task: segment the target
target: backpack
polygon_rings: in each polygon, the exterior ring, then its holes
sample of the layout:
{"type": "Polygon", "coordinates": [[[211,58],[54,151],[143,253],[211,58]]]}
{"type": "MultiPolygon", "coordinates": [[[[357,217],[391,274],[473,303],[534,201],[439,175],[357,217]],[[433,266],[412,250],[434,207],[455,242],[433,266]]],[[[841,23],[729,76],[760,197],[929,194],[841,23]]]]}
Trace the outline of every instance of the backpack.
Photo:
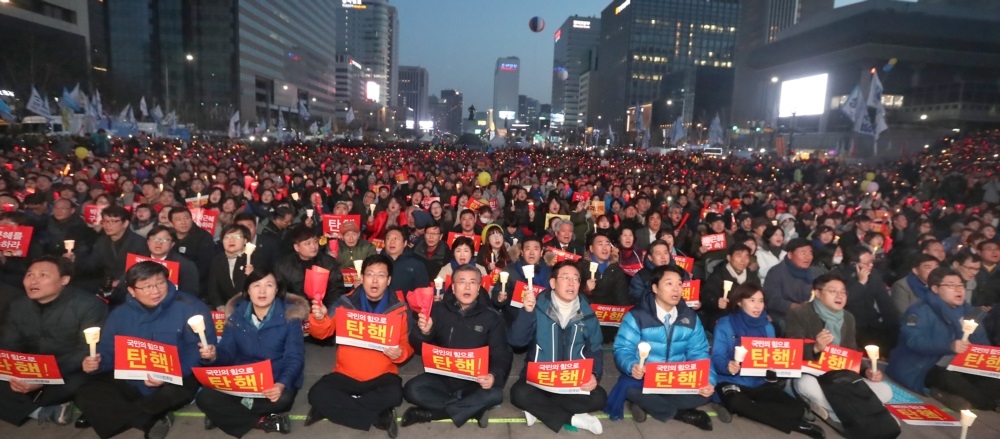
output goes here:
{"type": "Polygon", "coordinates": [[[900,425],[864,381],[862,376],[855,372],[848,370],[829,371],[817,378],[818,382],[833,410],[841,420],[845,436],[854,439],[889,439],[898,437],[901,433],[900,425]]]}

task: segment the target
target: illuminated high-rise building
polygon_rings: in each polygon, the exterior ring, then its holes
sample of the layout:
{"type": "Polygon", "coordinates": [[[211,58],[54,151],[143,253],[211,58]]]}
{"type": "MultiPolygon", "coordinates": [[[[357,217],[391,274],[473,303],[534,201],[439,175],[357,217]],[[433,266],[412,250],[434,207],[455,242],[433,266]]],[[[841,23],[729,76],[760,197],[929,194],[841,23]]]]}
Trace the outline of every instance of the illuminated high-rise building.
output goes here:
{"type": "Polygon", "coordinates": [[[519,57],[512,56],[500,58],[496,61],[494,79],[493,121],[498,129],[505,127],[505,119],[509,119],[511,123],[516,119],[519,106],[519,75],[521,66],[519,57]]]}
{"type": "Polygon", "coordinates": [[[600,19],[591,17],[571,16],[554,32],[554,41],[551,112],[565,115],[564,128],[571,129],[584,126],[585,116],[580,105],[581,98],[580,77],[584,72],[589,70],[600,36],[600,19]]]}

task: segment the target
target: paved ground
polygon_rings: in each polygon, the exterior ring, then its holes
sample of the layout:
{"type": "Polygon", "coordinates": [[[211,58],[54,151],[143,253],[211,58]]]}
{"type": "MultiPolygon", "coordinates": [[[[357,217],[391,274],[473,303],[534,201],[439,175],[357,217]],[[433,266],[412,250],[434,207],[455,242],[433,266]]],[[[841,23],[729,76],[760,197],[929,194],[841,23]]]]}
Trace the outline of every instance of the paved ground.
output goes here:
{"type": "MultiPolygon", "coordinates": [[[[436,439],[474,435],[478,439],[530,439],[559,437],[539,423],[530,428],[525,425],[523,413],[512,406],[505,396],[505,403],[499,408],[492,411],[489,428],[481,429],[472,422],[458,430],[449,422],[437,422],[429,424],[420,424],[401,429],[399,437],[403,439],[436,439]]],[[[757,423],[737,417],[729,424],[723,424],[713,417],[714,431],[709,433],[675,421],[664,424],[651,419],[639,425],[628,418],[619,422],[609,422],[605,416],[603,420],[604,436],[620,438],[659,438],[677,435],[687,438],[718,437],[738,437],[742,439],[763,439],[783,436],[775,430],[757,423]]],[[[299,393],[292,411],[293,433],[287,437],[386,438],[385,432],[372,429],[367,435],[323,421],[306,428],[302,424],[309,407],[304,390],[299,393]]],[[[61,438],[97,438],[93,430],[78,430],[70,426],[63,427],[31,421],[18,429],[0,421],[0,438],[27,438],[38,439],[61,438]]],[[[195,438],[226,437],[220,430],[208,431],[203,430],[203,416],[196,407],[190,406],[177,413],[177,422],[167,438],[195,438]]],[[[331,370],[334,360],[335,348],[307,344],[305,389],[331,370]]],[[[979,413],[979,418],[969,432],[968,439],[1000,439],[1000,413],[979,413]]],[[[961,435],[959,427],[915,427],[904,424],[902,438],[957,438],[961,435]]],[[[607,389],[612,386],[618,374],[610,357],[610,353],[606,353],[606,373],[602,383],[607,389]]],[[[411,361],[401,370],[404,381],[421,372],[423,368],[415,361],[411,361]]],[[[512,374],[519,374],[523,361],[523,355],[516,355],[512,374]]],[[[141,432],[134,430],[120,436],[127,439],[143,437],[141,432]]],[[[587,432],[562,433],[558,436],[587,437],[592,435],[587,432]]],[[[830,439],[842,437],[828,426],[823,425],[830,439]]],[[[265,437],[264,432],[254,431],[245,437],[265,437]]],[[[408,403],[396,411],[400,416],[408,403]]]]}

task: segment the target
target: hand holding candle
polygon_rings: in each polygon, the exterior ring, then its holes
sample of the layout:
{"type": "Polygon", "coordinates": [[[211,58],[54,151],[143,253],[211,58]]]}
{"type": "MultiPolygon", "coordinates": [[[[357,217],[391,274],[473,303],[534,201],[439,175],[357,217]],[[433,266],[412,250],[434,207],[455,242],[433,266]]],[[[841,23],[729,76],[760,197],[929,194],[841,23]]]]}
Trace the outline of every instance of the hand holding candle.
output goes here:
{"type": "Polygon", "coordinates": [[[248,264],[256,248],[256,245],[252,243],[247,243],[245,246],[244,253],[246,253],[248,264]]]}
{"type": "Polygon", "coordinates": [[[522,267],[523,273],[527,281],[528,286],[530,290],[533,286],[534,270],[534,265],[526,265],[522,267]]]}
{"type": "Polygon", "coordinates": [[[97,353],[96,348],[100,338],[101,331],[101,327],[92,327],[84,329],[85,339],[90,348],[90,357],[96,357],[97,353]]]}
{"type": "Polygon", "coordinates": [[[978,326],[978,323],[972,319],[967,320],[963,320],[962,325],[963,337],[961,341],[968,342],[971,334],[974,333],[978,326]]]}
{"type": "Polygon", "coordinates": [[[877,363],[879,359],[880,354],[880,350],[879,346],[875,345],[866,345],[865,349],[870,360],[872,364],[872,369],[871,367],[873,373],[877,371],[877,363]]]}
{"type": "Polygon", "coordinates": [[[444,279],[440,277],[438,277],[434,279],[434,283],[437,296],[441,296],[444,285],[444,279]]]}
{"type": "Polygon", "coordinates": [[[499,278],[502,285],[502,289],[506,291],[506,285],[509,279],[509,273],[505,271],[504,271],[499,274],[499,278]]]}
{"type": "Polygon", "coordinates": [[[737,345],[736,347],[735,345],[734,360],[738,363],[742,363],[744,360],[748,352],[748,350],[742,346],[737,345]]]}
{"type": "Polygon", "coordinates": [[[204,317],[199,314],[189,318],[187,323],[191,327],[192,331],[199,335],[202,347],[207,347],[208,345],[205,333],[205,324],[204,317]]]}
{"type": "Polygon", "coordinates": [[[373,214],[375,213],[376,204],[369,204],[368,206],[372,215],[373,214]]]}
{"type": "Polygon", "coordinates": [[[591,261],[589,266],[591,275],[591,279],[596,279],[596,273],[598,270],[598,264],[599,263],[591,261]]]}
{"type": "Polygon", "coordinates": [[[646,342],[640,342],[637,346],[638,351],[639,363],[639,367],[643,369],[645,360],[648,358],[651,348],[650,344],[646,342]]]}
{"type": "Polygon", "coordinates": [[[966,439],[967,435],[968,428],[973,424],[977,417],[971,410],[961,410],[960,424],[962,428],[961,435],[961,439],[966,439]]]}
{"type": "Polygon", "coordinates": [[[728,280],[724,280],[723,283],[724,283],[723,294],[723,298],[728,300],[728,295],[731,290],[733,286],[733,282],[728,280]]]}
{"type": "Polygon", "coordinates": [[[314,209],[309,208],[307,209],[306,210],[306,218],[312,218],[312,217],[314,213],[314,209]]]}
{"type": "Polygon", "coordinates": [[[353,264],[356,271],[359,277],[362,275],[362,271],[363,261],[361,260],[353,260],[353,264]]]}
{"type": "Polygon", "coordinates": [[[64,240],[64,246],[67,252],[67,253],[72,252],[75,247],[75,240],[64,240]]]}

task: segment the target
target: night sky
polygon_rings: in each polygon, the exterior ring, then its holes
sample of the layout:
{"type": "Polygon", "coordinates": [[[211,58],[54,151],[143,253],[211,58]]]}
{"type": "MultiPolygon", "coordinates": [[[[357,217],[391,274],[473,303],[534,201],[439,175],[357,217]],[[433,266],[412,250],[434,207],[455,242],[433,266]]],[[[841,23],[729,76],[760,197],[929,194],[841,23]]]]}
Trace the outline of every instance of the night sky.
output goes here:
{"type": "Polygon", "coordinates": [[[398,8],[401,31],[400,36],[400,65],[418,65],[426,68],[430,74],[429,94],[438,95],[442,89],[457,89],[464,94],[465,107],[473,104],[480,110],[486,110],[492,105],[493,87],[493,71],[496,59],[503,56],[518,56],[521,60],[520,93],[536,99],[543,104],[551,102],[553,34],[570,15],[599,17],[602,9],[611,2],[604,0],[390,0],[398,8]],[[527,25],[532,16],[540,16],[546,21],[545,28],[541,33],[533,33],[527,25]]]}

